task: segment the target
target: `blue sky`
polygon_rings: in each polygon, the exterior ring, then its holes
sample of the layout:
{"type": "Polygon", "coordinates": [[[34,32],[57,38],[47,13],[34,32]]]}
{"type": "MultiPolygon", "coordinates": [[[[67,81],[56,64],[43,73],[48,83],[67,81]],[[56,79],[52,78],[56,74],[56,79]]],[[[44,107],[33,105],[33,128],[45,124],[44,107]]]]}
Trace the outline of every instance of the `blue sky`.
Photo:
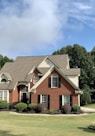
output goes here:
{"type": "Polygon", "coordinates": [[[27,56],[50,55],[55,51],[67,45],[72,45],[76,43],[80,45],[86,47],[87,51],[91,51],[95,45],[95,0],[0,0],[0,54],[5,55],[11,58],[14,58],[18,56],[27,56]]]}

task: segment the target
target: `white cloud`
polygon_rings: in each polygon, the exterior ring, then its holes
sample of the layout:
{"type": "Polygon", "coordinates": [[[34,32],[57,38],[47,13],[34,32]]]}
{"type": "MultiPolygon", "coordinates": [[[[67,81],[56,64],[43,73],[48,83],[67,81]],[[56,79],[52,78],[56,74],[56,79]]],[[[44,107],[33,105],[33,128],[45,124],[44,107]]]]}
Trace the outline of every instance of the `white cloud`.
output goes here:
{"type": "Polygon", "coordinates": [[[36,50],[40,52],[43,52],[47,50],[49,51],[53,49],[53,48],[57,48],[57,42],[63,37],[62,33],[64,33],[64,29],[68,29],[69,28],[74,29],[78,29],[76,24],[79,20],[79,25],[82,29],[82,23],[85,23],[94,27],[95,21],[94,17],[95,15],[95,11],[94,7],[95,3],[93,0],[88,0],[84,1],[80,0],[77,3],[76,0],[70,1],[72,0],[20,0],[14,0],[14,2],[9,3],[8,0],[2,0],[2,5],[0,9],[0,48],[1,54],[7,55],[11,57],[15,57],[18,55],[23,55],[27,53],[27,55],[31,53],[31,55],[34,54],[34,50],[36,56],[36,50]]]}

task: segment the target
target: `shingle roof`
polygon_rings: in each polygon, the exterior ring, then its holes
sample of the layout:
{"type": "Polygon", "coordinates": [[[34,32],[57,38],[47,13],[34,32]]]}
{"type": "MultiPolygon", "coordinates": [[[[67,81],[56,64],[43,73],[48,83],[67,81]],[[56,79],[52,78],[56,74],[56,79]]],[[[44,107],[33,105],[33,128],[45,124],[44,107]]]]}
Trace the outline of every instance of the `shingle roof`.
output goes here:
{"type": "Polygon", "coordinates": [[[63,75],[70,76],[80,75],[80,68],[71,68],[69,69],[61,69],[61,71],[65,74],[63,75]]]}
{"type": "MultiPolygon", "coordinates": [[[[31,79],[32,73],[29,74],[29,72],[34,68],[32,67],[37,67],[37,68],[43,75],[47,72],[49,68],[40,68],[38,67],[41,62],[47,57],[48,58],[57,66],[63,70],[64,73],[65,69],[68,74],[73,72],[74,74],[74,71],[72,70],[66,70],[68,66],[69,67],[68,63],[69,63],[68,59],[68,55],[53,55],[51,56],[31,56],[25,57],[27,56],[23,57],[17,57],[15,61],[13,62],[7,62],[0,71],[0,75],[2,72],[6,72],[9,73],[12,78],[12,82],[9,82],[11,83],[7,86],[11,89],[14,88],[15,84],[16,85],[18,81],[28,81],[28,83],[31,79]]],[[[1,89],[3,87],[1,86],[0,86],[1,89]]],[[[76,71],[75,73],[77,73],[76,71]]]]}
{"type": "Polygon", "coordinates": [[[48,75],[54,70],[55,70],[59,73],[60,73],[63,78],[76,90],[74,90],[75,92],[77,90],[80,94],[81,90],[78,88],[80,87],[78,87],[66,76],[64,74],[61,70],[62,69],[60,69],[55,66],[54,66],[50,68],[47,72],[42,78],[42,79],[37,82],[38,83],[34,85],[31,89],[32,92],[36,90],[36,88],[40,85],[41,81],[42,83],[44,79],[47,78],[48,75]]]}

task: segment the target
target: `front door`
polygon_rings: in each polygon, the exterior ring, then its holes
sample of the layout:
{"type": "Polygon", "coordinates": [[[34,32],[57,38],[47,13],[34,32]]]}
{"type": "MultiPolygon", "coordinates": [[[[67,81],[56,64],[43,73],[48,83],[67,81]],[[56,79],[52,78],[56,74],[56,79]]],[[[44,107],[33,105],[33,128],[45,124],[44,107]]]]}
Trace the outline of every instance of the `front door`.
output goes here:
{"type": "Polygon", "coordinates": [[[28,97],[27,99],[27,94],[26,93],[22,93],[21,103],[22,102],[27,103],[28,97]]]}

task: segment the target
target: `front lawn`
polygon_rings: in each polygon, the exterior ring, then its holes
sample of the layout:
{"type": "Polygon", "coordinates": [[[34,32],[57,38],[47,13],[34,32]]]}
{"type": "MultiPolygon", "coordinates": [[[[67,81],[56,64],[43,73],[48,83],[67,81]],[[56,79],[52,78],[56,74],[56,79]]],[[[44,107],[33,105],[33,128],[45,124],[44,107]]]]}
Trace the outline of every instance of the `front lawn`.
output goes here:
{"type": "Polygon", "coordinates": [[[95,122],[95,113],[87,115],[79,116],[52,116],[54,115],[48,116],[42,116],[36,115],[38,116],[30,115],[20,115],[10,114],[10,112],[0,112],[0,136],[89,136],[93,136],[95,135],[95,131],[90,130],[86,127],[90,125],[90,123],[95,122]]]}
{"type": "Polygon", "coordinates": [[[93,104],[88,104],[83,107],[94,108],[95,110],[95,103],[93,104]]]}

